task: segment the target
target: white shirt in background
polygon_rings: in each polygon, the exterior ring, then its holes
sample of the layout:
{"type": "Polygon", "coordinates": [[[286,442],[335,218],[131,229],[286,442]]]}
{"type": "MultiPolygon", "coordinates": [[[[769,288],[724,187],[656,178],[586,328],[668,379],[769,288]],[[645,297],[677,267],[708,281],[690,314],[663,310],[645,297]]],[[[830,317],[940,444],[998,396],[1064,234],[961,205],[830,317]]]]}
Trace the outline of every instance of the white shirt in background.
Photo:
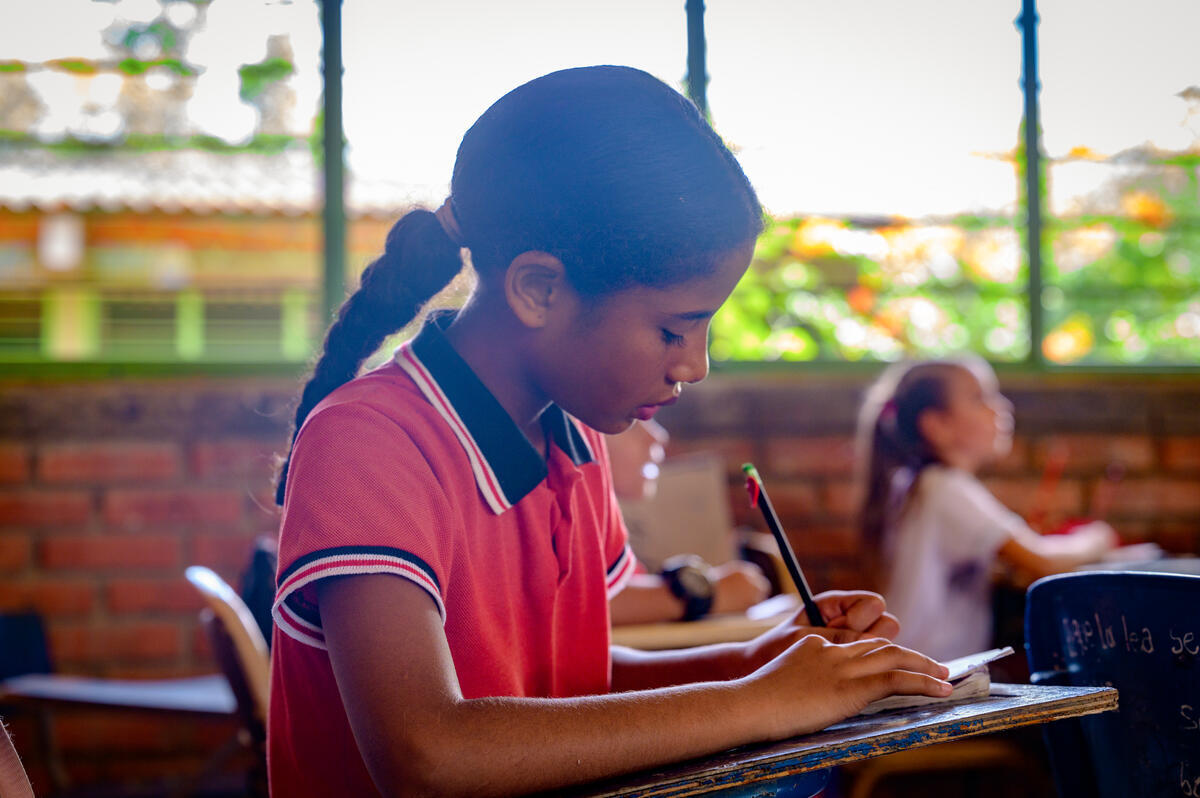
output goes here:
{"type": "Polygon", "coordinates": [[[935,464],[923,468],[913,493],[899,519],[887,553],[886,599],[889,611],[898,617],[902,628],[896,642],[942,661],[988,649],[992,640],[991,572],[997,549],[1026,523],[997,500],[975,476],[963,470],[935,464]]]}

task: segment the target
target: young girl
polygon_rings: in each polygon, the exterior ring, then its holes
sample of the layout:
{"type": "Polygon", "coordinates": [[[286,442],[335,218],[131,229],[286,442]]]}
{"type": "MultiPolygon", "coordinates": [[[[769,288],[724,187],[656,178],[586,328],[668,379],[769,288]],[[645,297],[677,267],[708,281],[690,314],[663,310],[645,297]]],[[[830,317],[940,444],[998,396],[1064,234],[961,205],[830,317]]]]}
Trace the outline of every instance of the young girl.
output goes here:
{"type": "Polygon", "coordinates": [[[608,598],[632,571],[600,433],[616,433],[677,399],[683,386],[705,377],[707,323],[748,266],[762,210],[737,163],[690,103],[651,75],[625,67],[591,67],[551,73],[511,91],[480,116],[460,143],[448,200],[436,213],[413,211],[401,218],[334,323],[296,412],[297,433],[280,481],[283,505],[268,736],[270,787],[279,796],[467,794],[492,795],[544,790],[824,727],[888,693],[946,695],[945,668],[883,638],[898,627],[873,593],[826,594],[820,604],[831,628],[823,639],[793,620],[748,643],[658,654],[609,649],[608,598]],[[479,285],[461,312],[435,312],[389,364],[356,378],[360,362],[461,270],[460,248],[469,250],[479,285]]]}
{"type": "Polygon", "coordinates": [[[943,661],[987,648],[992,640],[991,571],[996,557],[1038,578],[1099,559],[1116,544],[1114,532],[1102,521],[1084,525],[1068,535],[1041,536],[993,497],[975,475],[981,468],[1006,454],[1011,446],[1012,406],[999,392],[995,374],[983,359],[967,357],[890,367],[868,393],[860,417],[860,462],[865,464],[865,487],[860,526],[869,552],[873,552],[889,608],[905,621],[896,641],[943,661]]]}

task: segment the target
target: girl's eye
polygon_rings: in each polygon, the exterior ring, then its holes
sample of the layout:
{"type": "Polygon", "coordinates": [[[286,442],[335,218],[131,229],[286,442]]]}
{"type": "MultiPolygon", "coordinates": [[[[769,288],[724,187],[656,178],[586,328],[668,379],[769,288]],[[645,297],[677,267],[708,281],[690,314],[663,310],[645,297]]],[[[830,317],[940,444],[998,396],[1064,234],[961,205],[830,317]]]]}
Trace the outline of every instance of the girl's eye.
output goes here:
{"type": "Polygon", "coordinates": [[[665,344],[673,346],[682,346],[685,342],[685,337],[671,332],[670,330],[663,328],[661,330],[663,340],[665,344]]]}

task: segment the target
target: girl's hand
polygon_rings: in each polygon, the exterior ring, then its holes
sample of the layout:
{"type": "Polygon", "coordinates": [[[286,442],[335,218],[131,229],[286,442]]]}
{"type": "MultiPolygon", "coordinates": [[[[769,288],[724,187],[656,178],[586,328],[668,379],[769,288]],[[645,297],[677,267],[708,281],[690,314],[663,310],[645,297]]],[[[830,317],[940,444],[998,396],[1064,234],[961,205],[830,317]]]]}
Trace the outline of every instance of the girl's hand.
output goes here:
{"type": "Polygon", "coordinates": [[[825,591],[814,598],[826,622],[826,627],[810,627],[803,606],[787,619],[750,642],[748,656],[756,667],[775,657],[786,648],[807,635],[818,635],[834,643],[851,643],[866,637],[892,639],[899,631],[900,626],[897,618],[886,611],[886,603],[881,595],[867,591],[825,591]]]}
{"type": "Polygon", "coordinates": [[[767,598],[770,588],[770,583],[757,566],[742,560],[735,560],[710,568],[709,574],[714,590],[713,613],[718,614],[744,611],[749,607],[767,598]]]}
{"type": "Polygon", "coordinates": [[[945,666],[917,652],[895,645],[882,638],[868,638],[845,644],[835,644],[818,635],[810,635],[800,639],[781,654],[745,678],[757,696],[753,706],[761,708],[772,740],[813,732],[859,712],[870,702],[893,694],[947,696],[953,687],[943,679],[950,673],[945,666]]]}

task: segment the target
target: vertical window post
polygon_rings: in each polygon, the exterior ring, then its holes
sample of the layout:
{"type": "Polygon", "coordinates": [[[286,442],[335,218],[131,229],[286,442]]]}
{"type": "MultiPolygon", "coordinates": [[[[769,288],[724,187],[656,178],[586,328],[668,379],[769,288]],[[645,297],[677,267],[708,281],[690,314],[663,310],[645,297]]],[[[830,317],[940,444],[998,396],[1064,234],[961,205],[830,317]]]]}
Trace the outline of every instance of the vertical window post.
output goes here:
{"type": "Polygon", "coordinates": [[[1037,27],[1039,19],[1035,0],[1022,0],[1022,10],[1017,22],[1022,34],[1022,72],[1021,83],[1024,101],[1024,137],[1026,214],[1026,241],[1028,264],[1028,287],[1030,335],[1031,339],[1030,362],[1039,367],[1045,363],[1042,348],[1043,335],[1041,246],[1042,242],[1042,205],[1043,193],[1041,176],[1039,103],[1040,77],[1038,72],[1037,27]]]}
{"type": "Polygon", "coordinates": [[[706,71],[706,47],[704,25],[704,16],[705,8],[703,0],[686,0],[687,35],[687,69],[686,84],[688,96],[696,105],[704,117],[708,118],[709,114],[706,97],[707,76],[706,71]]]}
{"type": "Polygon", "coordinates": [[[346,216],[344,202],[344,157],[342,113],[342,65],[341,0],[320,0],[322,36],[323,120],[323,288],[321,329],[333,318],[345,295],[346,247],[346,216]]]}

